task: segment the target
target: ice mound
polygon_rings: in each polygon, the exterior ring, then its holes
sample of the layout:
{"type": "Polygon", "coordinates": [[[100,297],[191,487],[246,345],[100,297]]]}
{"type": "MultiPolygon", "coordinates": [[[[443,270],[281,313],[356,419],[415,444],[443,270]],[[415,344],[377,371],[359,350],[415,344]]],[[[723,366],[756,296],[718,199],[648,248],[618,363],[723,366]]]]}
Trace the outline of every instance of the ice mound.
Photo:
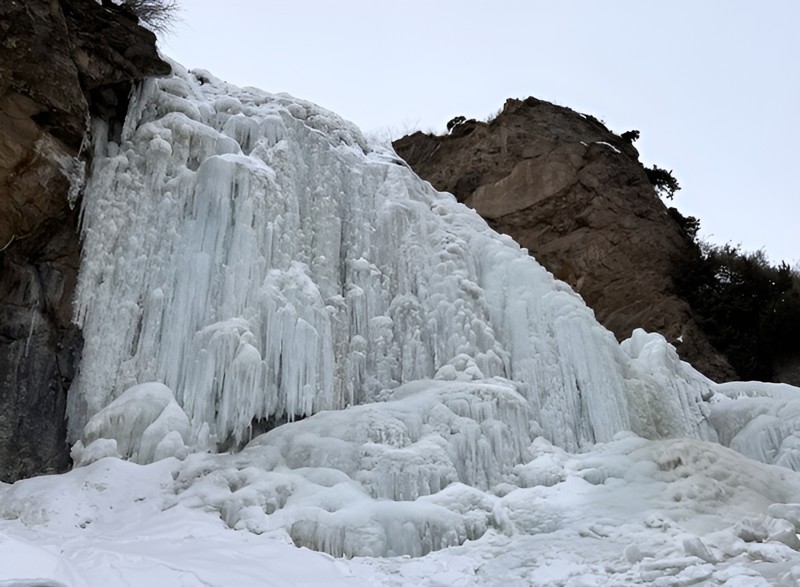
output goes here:
{"type": "Polygon", "coordinates": [[[718,431],[722,443],[751,458],[767,463],[772,463],[800,471],[800,389],[789,385],[754,382],[733,382],[716,386],[717,394],[710,410],[710,420],[718,431]]]}
{"type": "Polygon", "coordinates": [[[483,492],[513,478],[515,466],[527,461],[532,422],[526,400],[505,380],[488,383],[427,381],[400,386],[388,401],[323,412],[257,437],[239,454],[219,457],[210,470],[208,456],[191,456],[177,480],[182,496],[216,508],[230,527],[262,532],[286,528],[295,543],[339,556],[416,556],[478,538],[491,527],[500,529],[504,523],[494,517],[492,497],[483,492]]]}
{"type": "Polygon", "coordinates": [[[145,464],[170,457],[185,457],[187,453],[185,444],[190,435],[190,425],[188,417],[175,400],[171,390],[162,384],[150,382],[131,387],[92,417],[84,428],[83,437],[72,447],[72,457],[76,465],[85,465],[107,456],[123,457],[137,463],[145,464]]]}
{"type": "MultiPolygon", "coordinates": [[[[434,494],[403,501],[373,499],[359,482],[338,469],[323,466],[288,468],[279,450],[258,442],[237,454],[191,454],[186,460],[168,459],[144,466],[109,457],[63,475],[38,477],[0,489],[0,583],[100,587],[123,580],[133,587],[180,584],[224,586],[293,585],[407,586],[476,585],[498,587],[505,585],[793,585],[800,577],[800,555],[796,532],[800,523],[800,475],[784,468],[758,463],[717,444],[690,439],[651,441],[623,432],[614,439],[573,455],[539,437],[530,444],[523,462],[510,467],[488,492],[456,481],[434,494]],[[338,555],[406,553],[425,556],[385,556],[336,559],[292,545],[291,541],[338,555]]],[[[431,401],[470,393],[473,383],[463,388],[434,386],[388,402],[431,401]]],[[[320,428],[352,440],[365,437],[323,422],[328,412],[288,426],[319,420],[320,428]]],[[[318,434],[319,442],[328,444],[334,436],[318,434]]],[[[313,425],[303,432],[315,435],[313,425]]]]}
{"type": "Polygon", "coordinates": [[[660,334],[648,333],[641,329],[635,329],[630,338],[620,344],[621,349],[630,359],[631,367],[636,375],[629,380],[629,386],[634,389],[637,401],[631,402],[630,407],[633,424],[631,429],[636,431],[645,430],[651,431],[645,436],[661,438],[682,437],[697,437],[707,440],[718,440],[716,431],[707,420],[710,409],[708,401],[715,393],[715,384],[688,364],[680,360],[674,347],[660,334]]]}
{"type": "Polygon", "coordinates": [[[380,569],[383,577],[401,573],[403,578],[386,584],[440,585],[448,578],[455,584],[502,585],[506,584],[546,585],[793,585],[800,576],[800,556],[796,532],[797,506],[792,503],[800,489],[798,473],[758,463],[716,444],[688,439],[649,441],[624,432],[608,443],[600,444],[581,454],[570,454],[540,438],[532,444],[531,461],[516,468],[520,483],[501,497],[494,497],[494,518],[508,521],[502,533],[489,530],[481,539],[415,561],[353,560],[353,568],[380,569]],[[549,479],[548,483],[527,486],[523,480],[549,479]]]}

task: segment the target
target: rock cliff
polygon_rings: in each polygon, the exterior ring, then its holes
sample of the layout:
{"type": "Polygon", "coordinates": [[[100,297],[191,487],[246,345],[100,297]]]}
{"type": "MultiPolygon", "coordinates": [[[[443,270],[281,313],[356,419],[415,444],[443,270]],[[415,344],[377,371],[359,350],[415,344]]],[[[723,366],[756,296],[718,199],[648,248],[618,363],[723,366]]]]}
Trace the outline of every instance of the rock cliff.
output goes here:
{"type": "Polygon", "coordinates": [[[81,334],[71,323],[71,305],[80,252],[76,203],[89,159],[81,149],[91,116],[105,117],[111,127],[125,110],[131,83],[146,76],[167,74],[171,67],[159,58],[153,34],[138,25],[136,17],[118,6],[102,6],[94,0],[6,0],[0,4],[0,239],[0,480],[9,481],[43,472],[64,470],[69,465],[64,416],[67,390],[74,375],[82,344],[81,334]]]}
{"type": "Polygon", "coordinates": [[[679,355],[715,381],[729,380],[735,374],[723,355],[714,349],[696,323],[688,304],[677,296],[670,276],[672,264],[691,247],[691,239],[671,216],[655,192],[631,142],[609,131],[601,122],[592,117],[533,98],[507,101],[502,111],[491,122],[465,121],[455,125],[447,136],[436,136],[418,132],[394,142],[395,151],[422,177],[430,181],[437,189],[452,192],[459,200],[477,210],[494,229],[512,236],[549,270],[581,294],[604,325],[622,341],[637,327],[662,334],[679,349],[679,355]]]}

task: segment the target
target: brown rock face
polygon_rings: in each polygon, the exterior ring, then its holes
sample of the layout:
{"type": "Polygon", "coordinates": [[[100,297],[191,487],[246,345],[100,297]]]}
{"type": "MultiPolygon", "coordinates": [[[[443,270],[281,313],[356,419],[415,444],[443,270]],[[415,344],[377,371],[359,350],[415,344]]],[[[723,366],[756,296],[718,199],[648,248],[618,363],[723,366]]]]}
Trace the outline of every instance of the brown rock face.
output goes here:
{"type": "Polygon", "coordinates": [[[495,230],[509,234],[558,278],[567,282],[582,295],[599,320],[622,341],[637,327],[662,334],[677,347],[682,357],[714,380],[726,380],[736,376],[724,357],[713,348],[695,322],[688,304],[676,296],[670,276],[673,260],[685,254],[692,241],[670,216],[652,187],[631,143],[610,132],[597,119],[533,98],[507,101],[501,113],[489,123],[469,121],[456,125],[447,137],[416,133],[394,142],[395,151],[421,176],[443,191],[448,191],[483,216],[495,230]]]}
{"type": "Polygon", "coordinates": [[[144,76],[167,74],[171,68],[158,57],[153,34],[137,25],[135,18],[122,9],[102,7],[93,0],[4,0],[0,4],[0,480],[8,481],[43,472],[64,470],[69,465],[64,416],[67,391],[76,369],[82,343],[80,332],[71,324],[71,304],[80,253],[75,205],[87,160],[81,149],[91,113],[113,121],[114,116],[125,109],[131,82],[144,76]]]}

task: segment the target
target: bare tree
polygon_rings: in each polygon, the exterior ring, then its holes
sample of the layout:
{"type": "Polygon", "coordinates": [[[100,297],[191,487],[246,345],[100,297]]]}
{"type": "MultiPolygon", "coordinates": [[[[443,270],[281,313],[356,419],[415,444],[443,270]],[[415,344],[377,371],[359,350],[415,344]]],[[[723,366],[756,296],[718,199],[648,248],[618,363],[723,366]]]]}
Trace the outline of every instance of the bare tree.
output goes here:
{"type": "Polygon", "coordinates": [[[142,25],[157,33],[165,33],[170,31],[180,11],[178,0],[124,0],[123,5],[136,15],[142,25]]]}

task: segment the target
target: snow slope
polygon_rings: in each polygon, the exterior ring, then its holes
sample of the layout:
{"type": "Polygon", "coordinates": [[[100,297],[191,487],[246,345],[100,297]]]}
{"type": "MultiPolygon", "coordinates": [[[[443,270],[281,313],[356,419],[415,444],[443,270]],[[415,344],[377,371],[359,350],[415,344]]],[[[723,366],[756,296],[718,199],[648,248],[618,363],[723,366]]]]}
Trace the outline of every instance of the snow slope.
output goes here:
{"type": "Polygon", "coordinates": [[[409,509],[388,510],[410,502],[380,501],[367,508],[364,497],[328,471],[278,470],[268,474],[249,456],[196,454],[184,462],[171,458],[144,466],[109,457],[61,476],[38,477],[0,488],[0,585],[106,587],[110,585],[206,587],[291,586],[444,586],[661,585],[792,586],[800,582],[800,555],[797,551],[800,505],[784,505],[800,495],[800,476],[787,469],[759,463],[714,443],[683,439],[650,441],[625,433],[582,454],[569,454],[540,439],[531,446],[531,461],[518,468],[508,482],[486,492],[455,483],[428,499],[428,506],[461,512],[475,539],[421,556],[335,558],[290,544],[296,528],[256,529],[251,522],[262,523],[270,506],[242,505],[280,496],[295,502],[289,509],[314,509],[321,501],[346,503],[347,530],[329,533],[330,546],[338,536],[357,535],[352,544],[365,544],[377,534],[368,521],[392,516],[397,538],[416,521],[409,509]],[[249,508],[251,517],[240,516],[236,531],[224,523],[228,515],[249,508]]]}
{"type": "Polygon", "coordinates": [[[136,91],[122,133],[94,122],[94,162],[83,200],[83,254],[75,313],[86,340],[79,376],[69,393],[69,424],[76,469],[66,475],[26,480],[0,490],[0,585],[422,585],[793,584],[800,579],[800,474],[800,389],[751,383],[716,385],[682,362],[662,337],[639,331],[619,346],[575,293],[544,270],[514,242],[491,231],[479,217],[415,176],[392,152],[371,144],[350,124],[311,103],[223,83],[204,71],[188,72],[176,64],[173,77],[147,81],[136,91]]]}

